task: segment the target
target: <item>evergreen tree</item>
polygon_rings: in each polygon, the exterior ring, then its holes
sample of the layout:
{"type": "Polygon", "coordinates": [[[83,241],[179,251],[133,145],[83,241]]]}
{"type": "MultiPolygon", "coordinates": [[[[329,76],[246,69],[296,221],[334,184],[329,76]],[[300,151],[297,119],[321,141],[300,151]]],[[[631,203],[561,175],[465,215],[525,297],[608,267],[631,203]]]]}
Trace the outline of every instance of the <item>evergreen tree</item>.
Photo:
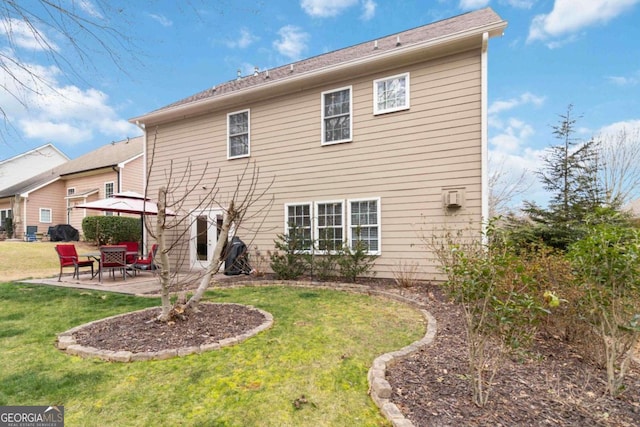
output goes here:
{"type": "Polygon", "coordinates": [[[565,249],[571,243],[579,238],[581,226],[585,217],[604,204],[604,196],[597,177],[599,165],[597,161],[595,141],[591,140],[584,143],[575,137],[577,117],[573,116],[573,106],[569,104],[566,114],[560,116],[560,123],[552,127],[553,135],[560,140],[560,144],[549,147],[543,159],[544,167],[536,173],[543,185],[544,189],[552,194],[547,208],[543,208],[532,202],[525,202],[525,211],[537,225],[535,235],[545,243],[556,248],[565,249]]]}

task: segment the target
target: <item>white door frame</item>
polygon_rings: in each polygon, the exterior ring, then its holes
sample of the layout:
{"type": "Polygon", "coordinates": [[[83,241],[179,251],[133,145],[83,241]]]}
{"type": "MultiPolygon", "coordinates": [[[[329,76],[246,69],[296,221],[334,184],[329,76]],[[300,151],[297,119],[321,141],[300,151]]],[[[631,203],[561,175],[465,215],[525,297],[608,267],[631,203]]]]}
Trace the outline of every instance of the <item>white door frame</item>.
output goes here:
{"type": "Polygon", "coordinates": [[[190,232],[190,242],[189,247],[191,267],[197,269],[204,269],[208,268],[212,260],[217,240],[217,230],[218,221],[223,218],[224,212],[222,209],[209,209],[207,210],[195,211],[191,213],[192,222],[190,232]],[[204,218],[208,219],[204,225],[204,218]],[[201,235],[198,236],[200,230],[201,235]],[[206,236],[203,232],[206,231],[206,236]]]}

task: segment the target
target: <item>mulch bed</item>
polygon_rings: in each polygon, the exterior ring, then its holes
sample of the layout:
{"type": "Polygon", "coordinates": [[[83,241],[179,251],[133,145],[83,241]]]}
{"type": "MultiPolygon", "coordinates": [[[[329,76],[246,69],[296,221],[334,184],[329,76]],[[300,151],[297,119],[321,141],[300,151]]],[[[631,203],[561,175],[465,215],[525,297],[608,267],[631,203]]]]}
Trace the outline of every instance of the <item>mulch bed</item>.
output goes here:
{"type": "Polygon", "coordinates": [[[204,303],[199,305],[199,311],[182,320],[178,318],[170,322],[161,322],[156,319],[160,313],[160,308],[137,312],[93,323],[72,334],[79,344],[104,350],[121,351],[129,351],[133,353],[152,352],[170,349],[184,348],[217,342],[223,339],[238,336],[259,326],[265,321],[265,316],[257,310],[239,304],[214,304],[204,303]]]}
{"type": "MultiPolygon", "coordinates": [[[[437,320],[437,335],[431,344],[389,366],[386,374],[393,390],[392,401],[416,426],[640,426],[640,367],[634,362],[625,382],[627,387],[619,398],[614,399],[605,394],[606,372],[583,359],[567,344],[553,337],[539,337],[531,353],[503,361],[496,375],[488,404],[483,408],[476,407],[471,400],[470,380],[467,374],[466,343],[464,321],[460,308],[446,299],[433,284],[400,289],[388,280],[365,281],[360,284],[412,299],[431,313],[437,320]]],[[[154,320],[158,312],[136,313],[113,322],[100,322],[75,334],[81,344],[109,350],[154,351],[181,346],[192,346],[212,342],[238,334],[261,324],[264,319],[259,312],[232,305],[214,305],[186,321],[178,321],[173,324],[163,324],[154,320]]],[[[253,282],[272,278],[250,278],[238,275],[215,285],[222,286],[253,282]]]]}

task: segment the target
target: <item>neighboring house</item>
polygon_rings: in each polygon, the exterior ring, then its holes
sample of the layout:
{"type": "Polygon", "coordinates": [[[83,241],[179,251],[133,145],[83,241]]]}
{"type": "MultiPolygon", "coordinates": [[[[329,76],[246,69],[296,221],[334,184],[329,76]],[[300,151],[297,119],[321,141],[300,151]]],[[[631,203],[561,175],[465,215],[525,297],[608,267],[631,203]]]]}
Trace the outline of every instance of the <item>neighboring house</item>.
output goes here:
{"type": "MultiPolygon", "coordinates": [[[[236,188],[237,177],[254,163],[259,169],[258,192],[266,190],[266,196],[253,206],[236,233],[252,250],[273,251],[276,235],[287,233],[294,222],[309,239],[329,238],[329,246],[360,238],[367,243],[371,254],[379,255],[374,268],[378,277],[392,278],[397,269],[411,269],[419,265],[420,279],[437,277],[436,262],[423,241],[434,227],[471,227],[480,232],[482,218],[487,216],[487,47],[489,38],[501,35],[507,24],[490,7],[378,39],[229,81],[160,109],[130,120],[146,130],[146,157],[149,170],[149,194],[154,195],[172,170],[173,176],[204,177],[203,187],[217,185],[216,201],[226,207],[236,188]],[[271,210],[262,210],[272,201],[271,210]],[[184,166],[193,163],[189,173],[184,166]]],[[[204,268],[210,262],[223,209],[197,210],[200,192],[194,191],[185,204],[193,220],[188,256],[193,268],[204,268]],[[207,229],[208,238],[197,238],[199,231],[207,229]]]]}
{"type": "Polygon", "coordinates": [[[125,191],[143,192],[144,178],[143,137],[137,137],[122,141],[110,143],[82,156],[0,191],[0,214],[3,210],[12,211],[17,239],[24,237],[28,226],[36,226],[39,233],[46,233],[49,226],[60,224],[70,224],[82,233],[81,223],[83,218],[90,215],[100,215],[104,213],[82,209],[74,209],[75,205],[111,196],[114,192],[125,191]]]}
{"type": "MultiPolygon", "coordinates": [[[[0,160],[0,192],[44,172],[62,164],[68,161],[68,157],[53,145],[49,143],[21,154],[5,160],[0,160]]],[[[5,220],[12,215],[10,208],[0,208],[0,229],[4,226],[5,220]]]]}

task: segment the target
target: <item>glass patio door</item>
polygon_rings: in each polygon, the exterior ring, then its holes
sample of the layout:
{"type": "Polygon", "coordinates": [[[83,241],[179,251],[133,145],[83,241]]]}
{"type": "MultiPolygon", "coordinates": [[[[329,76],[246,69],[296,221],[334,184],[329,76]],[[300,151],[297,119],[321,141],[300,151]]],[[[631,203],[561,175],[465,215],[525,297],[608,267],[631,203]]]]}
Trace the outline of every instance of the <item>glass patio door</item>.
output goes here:
{"type": "Polygon", "coordinates": [[[212,260],[222,223],[223,215],[223,210],[210,210],[208,211],[203,211],[192,214],[193,218],[191,229],[191,236],[190,255],[192,267],[200,269],[204,269],[208,268],[212,260]]]}

